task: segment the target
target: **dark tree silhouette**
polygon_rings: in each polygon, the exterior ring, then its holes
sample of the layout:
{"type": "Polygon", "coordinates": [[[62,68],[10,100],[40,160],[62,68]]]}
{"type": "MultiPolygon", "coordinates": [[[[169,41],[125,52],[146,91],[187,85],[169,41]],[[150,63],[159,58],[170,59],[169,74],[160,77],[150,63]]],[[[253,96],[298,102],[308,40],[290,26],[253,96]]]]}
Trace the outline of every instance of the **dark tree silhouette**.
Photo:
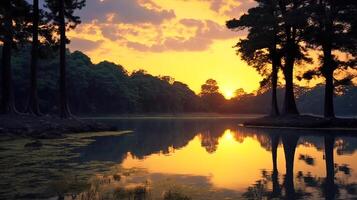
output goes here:
{"type": "Polygon", "coordinates": [[[2,95],[1,112],[5,114],[17,112],[14,104],[12,87],[12,83],[11,76],[12,78],[11,67],[11,52],[13,40],[13,35],[12,18],[13,12],[12,14],[13,7],[10,1],[2,1],[2,9],[4,13],[3,16],[3,20],[2,24],[3,30],[3,36],[2,40],[3,44],[2,59],[2,95]]]}
{"type": "Polygon", "coordinates": [[[335,140],[334,136],[326,136],[324,137],[325,155],[326,173],[325,188],[324,187],[325,195],[326,199],[335,199],[336,192],[337,188],[334,181],[335,181],[335,168],[333,152],[335,140]]]}
{"type": "Polygon", "coordinates": [[[249,31],[247,39],[241,39],[236,45],[238,55],[241,55],[242,59],[257,70],[264,78],[260,85],[263,86],[270,81],[272,90],[271,108],[270,115],[275,116],[279,115],[279,112],[276,93],[278,77],[278,70],[281,65],[281,55],[278,45],[280,43],[278,34],[279,32],[279,25],[278,8],[275,1],[267,0],[257,0],[258,6],[248,10],[248,13],[241,16],[239,20],[235,19],[227,21],[226,25],[229,29],[238,30],[243,30],[245,29],[249,31]],[[271,64],[271,69],[269,69],[269,64],[271,64]]]}
{"type": "Polygon", "coordinates": [[[31,76],[30,89],[29,106],[28,110],[31,114],[36,115],[40,115],[40,113],[37,86],[37,70],[39,45],[39,19],[40,15],[39,6],[39,0],[33,0],[33,11],[32,16],[33,20],[32,31],[32,40],[31,61],[31,76]]]}
{"type": "Polygon", "coordinates": [[[306,56],[306,48],[302,44],[302,35],[308,23],[307,18],[308,14],[307,3],[303,0],[290,1],[278,0],[280,12],[282,19],[282,23],[281,25],[283,29],[282,34],[283,40],[282,47],[284,54],[284,65],[282,65],[282,68],[285,79],[285,94],[283,108],[283,114],[298,114],[298,110],[296,104],[294,92],[294,84],[293,82],[294,78],[293,73],[295,64],[301,62],[301,61],[312,62],[311,59],[306,56]]]}
{"type": "Polygon", "coordinates": [[[272,159],[273,167],[272,178],[271,176],[273,188],[271,196],[272,198],[276,198],[280,196],[281,194],[281,190],[278,178],[279,176],[279,174],[277,166],[277,150],[279,143],[280,137],[281,136],[272,134],[270,135],[271,143],[272,147],[271,145],[272,151],[271,149],[272,155],[272,159]]]}
{"type": "Polygon", "coordinates": [[[201,103],[204,104],[205,110],[206,111],[212,111],[217,112],[223,104],[225,100],[224,96],[219,92],[219,87],[217,81],[212,79],[208,79],[201,87],[201,91],[200,95],[201,99],[201,103]]]}
{"type": "Polygon", "coordinates": [[[306,55],[306,49],[302,44],[302,31],[307,25],[307,10],[304,1],[283,1],[255,0],[258,4],[257,7],[249,9],[248,14],[243,15],[238,21],[234,19],[227,22],[227,27],[235,29],[247,29],[249,32],[247,39],[241,40],[236,46],[238,49],[238,53],[242,55],[243,60],[245,60],[262,74],[272,80],[272,114],[276,114],[277,108],[275,103],[277,78],[278,66],[283,70],[285,81],[285,96],[282,114],[298,114],[295,99],[294,92],[293,75],[294,65],[303,61],[312,62],[306,55]],[[272,69],[268,73],[265,67],[268,63],[272,63],[272,69]]]}
{"type": "Polygon", "coordinates": [[[202,95],[207,94],[211,94],[220,92],[219,91],[219,87],[216,80],[212,79],[208,79],[201,87],[201,93],[202,95]]]}
{"type": "MultiPolygon", "coordinates": [[[[353,27],[356,25],[357,17],[357,2],[352,0],[342,1],[324,0],[320,0],[315,2],[311,2],[310,5],[311,14],[309,18],[312,22],[307,29],[305,37],[308,43],[314,48],[321,48],[323,54],[321,57],[321,65],[316,69],[308,71],[304,74],[304,78],[311,79],[315,75],[322,75],[325,79],[325,92],[324,115],[327,118],[334,118],[335,116],[333,97],[334,95],[334,84],[339,82],[334,81],[334,73],[337,69],[341,69],[355,68],[356,64],[353,62],[356,58],[357,35],[353,27]],[[343,61],[334,55],[335,50],[346,53],[350,53],[352,56],[347,61],[343,61]]],[[[348,80],[353,77],[348,77],[345,78],[348,80]]]]}
{"type": "Polygon", "coordinates": [[[0,19],[1,28],[0,29],[0,39],[3,44],[2,57],[1,61],[2,69],[2,86],[1,113],[6,114],[16,114],[17,112],[15,105],[13,90],[12,75],[11,63],[12,51],[13,47],[15,47],[17,43],[21,43],[27,39],[27,31],[29,7],[28,2],[20,0],[15,1],[9,0],[1,1],[0,6],[1,6],[0,11],[1,18],[0,19]]]}
{"type": "Polygon", "coordinates": [[[39,0],[33,0],[31,19],[32,25],[31,29],[32,33],[31,61],[30,66],[31,71],[30,76],[30,86],[28,107],[27,110],[30,114],[38,116],[41,115],[39,104],[37,79],[38,69],[38,64],[39,56],[45,56],[41,53],[42,49],[49,49],[43,47],[55,46],[57,43],[56,39],[53,36],[54,28],[53,24],[50,23],[50,19],[47,17],[48,13],[43,10],[39,8],[39,0]],[[39,38],[39,37],[41,37],[41,42],[39,38]]]}
{"type": "Polygon", "coordinates": [[[282,136],[282,140],[284,149],[285,160],[286,166],[286,173],[284,183],[285,190],[287,199],[296,199],[296,197],[294,185],[294,164],[295,152],[297,144],[299,137],[295,135],[290,135],[292,136],[282,136]]]}
{"type": "Polygon", "coordinates": [[[54,21],[59,27],[58,31],[60,36],[60,81],[59,79],[60,85],[60,114],[61,118],[67,118],[71,117],[71,114],[68,103],[67,91],[66,68],[66,44],[68,41],[66,37],[66,29],[75,28],[77,24],[81,22],[79,17],[74,15],[74,11],[77,9],[82,9],[85,5],[85,0],[55,0],[57,1],[50,0],[46,0],[47,6],[51,11],[53,16],[54,21]],[[66,24],[66,19],[68,20],[66,24]]]}

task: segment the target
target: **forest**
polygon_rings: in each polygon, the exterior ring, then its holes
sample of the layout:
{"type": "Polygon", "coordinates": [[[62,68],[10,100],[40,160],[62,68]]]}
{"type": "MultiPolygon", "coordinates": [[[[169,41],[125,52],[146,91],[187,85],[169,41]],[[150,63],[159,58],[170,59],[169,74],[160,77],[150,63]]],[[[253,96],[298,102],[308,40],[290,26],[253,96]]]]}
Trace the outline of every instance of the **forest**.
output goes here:
{"type": "Polygon", "coordinates": [[[202,86],[202,91],[197,95],[186,85],[167,76],[155,77],[141,70],[129,73],[122,66],[106,61],[94,65],[87,56],[80,52],[69,52],[66,46],[70,41],[66,33],[81,23],[80,17],[75,15],[75,11],[85,7],[85,0],[64,0],[54,1],[46,0],[40,8],[38,0],[34,0],[32,4],[24,0],[17,1],[1,1],[0,19],[0,40],[2,44],[1,61],[1,114],[15,114],[19,111],[39,116],[43,113],[59,113],[61,118],[70,118],[72,113],[94,113],[98,114],[113,113],[169,113],[202,112],[255,113],[268,113],[272,116],[285,115],[297,115],[305,110],[323,114],[327,118],[334,118],[337,109],[338,114],[354,114],[355,79],[357,45],[357,8],[356,1],[350,0],[336,2],[327,0],[321,1],[282,1],[256,0],[256,6],[251,8],[237,19],[231,19],[226,22],[226,27],[234,31],[248,31],[247,36],[239,40],[235,46],[238,56],[257,71],[263,78],[260,89],[253,94],[247,94],[243,91],[237,91],[237,97],[227,101],[219,91],[219,85],[214,79],[208,79],[202,86]],[[318,78],[323,79],[324,91],[321,90],[321,84],[315,89],[299,87],[295,80],[311,80],[318,78]],[[323,101],[323,112],[316,109],[321,107],[323,101]],[[283,95],[277,93],[284,88],[283,95]],[[269,111],[264,107],[270,103],[269,111]],[[337,94],[342,86],[342,94],[337,94]],[[267,97],[267,91],[271,97],[269,101],[267,97]]]}
{"type": "MultiPolygon", "coordinates": [[[[73,113],[81,115],[94,114],[128,114],[163,113],[174,114],[199,112],[238,113],[269,114],[270,106],[271,89],[264,87],[253,93],[247,93],[242,90],[237,90],[236,96],[228,100],[223,97],[219,90],[218,84],[213,78],[202,84],[202,91],[196,95],[187,85],[168,76],[153,76],[142,70],[135,71],[130,73],[122,66],[106,61],[95,64],[91,62],[90,58],[80,51],[71,52],[67,49],[69,106],[73,113]]],[[[46,113],[58,113],[58,60],[56,52],[44,51],[39,61],[38,90],[40,110],[46,113]]],[[[28,105],[30,73],[28,68],[31,48],[27,45],[15,52],[13,57],[14,83],[14,90],[17,108],[20,112],[25,112],[28,105]]],[[[323,114],[323,106],[320,101],[324,94],[324,85],[320,84],[313,88],[295,86],[298,108],[304,113],[323,114]]],[[[357,86],[339,86],[339,93],[335,95],[335,106],[337,115],[357,115],[357,104],[354,100],[357,96],[357,86]]],[[[278,102],[282,102],[284,98],[284,88],[281,83],[277,90],[278,102]]]]}

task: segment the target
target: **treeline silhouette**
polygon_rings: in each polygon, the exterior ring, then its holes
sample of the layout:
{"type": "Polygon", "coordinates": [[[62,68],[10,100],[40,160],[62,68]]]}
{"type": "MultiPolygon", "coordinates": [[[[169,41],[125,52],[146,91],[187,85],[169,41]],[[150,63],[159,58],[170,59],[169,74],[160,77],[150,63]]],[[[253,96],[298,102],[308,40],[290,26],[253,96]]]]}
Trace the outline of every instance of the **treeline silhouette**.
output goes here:
{"type": "MultiPolygon", "coordinates": [[[[141,70],[136,71],[130,74],[121,66],[105,61],[97,64],[93,64],[88,56],[78,51],[71,53],[67,50],[68,80],[68,96],[71,109],[76,113],[110,113],[114,114],[123,113],[145,113],[156,112],[160,113],[175,112],[192,112],[200,110],[200,105],[198,96],[184,84],[174,80],[169,76],[157,77],[153,76],[141,70]]],[[[58,111],[58,103],[53,103],[59,101],[58,84],[58,55],[54,52],[48,52],[46,56],[38,61],[38,86],[39,104],[42,111],[46,113],[54,113],[58,111]]],[[[29,73],[28,64],[30,47],[26,46],[13,54],[13,70],[16,72],[14,78],[14,92],[17,106],[19,110],[25,111],[28,105],[29,89],[29,73]]]]}
{"type": "Polygon", "coordinates": [[[255,0],[257,6],[250,9],[238,19],[234,19],[227,21],[226,26],[230,29],[239,31],[244,30],[248,31],[247,37],[242,39],[236,44],[237,54],[250,65],[258,71],[265,79],[261,82],[263,85],[269,83],[272,89],[271,108],[270,115],[275,116],[280,115],[276,93],[278,80],[279,70],[281,70],[285,83],[284,103],[282,105],[281,114],[286,115],[294,115],[299,114],[296,104],[294,89],[294,72],[298,68],[307,71],[299,78],[311,79],[315,76],[319,76],[325,78],[324,115],[327,119],[335,117],[334,104],[333,98],[335,86],[341,84],[351,84],[354,77],[350,70],[356,70],[357,40],[357,2],[353,0],[338,1],[330,0],[321,0],[317,1],[303,0],[255,0]],[[303,67],[307,64],[314,64],[315,68],[311,70],[303,67]],[[319,62],[314,63],[312,58],[315,54],[319,55],[319,62]]]}
{"type": "MultiPolygon", "coordinates": [[[[294,70],[306,71],[299,79],[311,79],[316,76],[325,78],[324,103],[324,117],[331,118],[335,117],[334,94],[335,86],[351,84],[354,77],[351,71],[356,69],[357,41],[357,2],[353,0],[338,1],[326,0],[315,1],[301,0],[288,1],[278,0],[256,0],[257,5],[239,18],[230,20],[226,24],[229,29],[249,31],[247,37],[239,41],[236,46],[238,54],[264,77],[261,84],[271,90],[271,100],[264,99],[266,93],[250,94],[241,93],[238,98],[227,102],[220,92],[216,81],[212,79],[203,84],[201,93],[197,96],[184,84],[176,81],[169,77],[155,77],[142,71],[137,71],[129,75],[122,67],[108,62],[93,65],[88,57],[79,52],[68,53],[65,46],[69,41],[66,35],[66,31],[74,28],[81,22],[79,17],[74,15],[74,11],[85,7],[85,0],[46,0],[40,5],[39,0],[33,0],[31,5],[27,0],[8,0],[0,2],[0,40],[2,44],[1,61],[1,90],[0,113],[5,114],[18,114],[17,105],[21,111],[40,116],[44,112],[58,112],[62,118],[71,117],[69,102],[74,111],[80,113],[115,113],[186,112],[266,112],[265,105],[271,101],[270,114],[274,116],[280,115],[279,106],[283,115],[299,114],[295,98],[294,70]],[[278,105],[278,80],[285,78],[283,104],[278,105]],[[317,52],[320,57],[319,62],[314,63],[312,58],[317,52]],[[316,69],[304,69],[304,65],[313,63],[316,69]],[[282,70],[283,78],[278,78],[279,70],[282,70]]],[[[321,97],[312,101],[317,103],[322,101],[321,97]]]]}
{"type": "MultiPolygon", "coordinates": [[[[237,97],[235,97],[230,100],[226,100],[221,107],[220,112],[227,113],[243,113],[247,114],[251,113],[260,114],[269,114],[271,111],[271,103],[272,89],[260,90],[255,93],[244,93],[237,97]]],[[[319,115],[324,115],[324,105],[321,101],[325,94],[325,84],[319,84],[312,88],[299,86],[295,85],[294,89],[296,96],[296,101],[297,107],[301,113],[319,115]]],[[[339,86],[334,97],[334,109],[337,116],[356,116],[357,112],[357,103],[355,99],[357,98],[357,87],[353,85],[339,86]]],[[[279,86],[276,90],[276,98],[279,103],[284,101],[285,87],[279,86]]],[[[278,103],[278,109],[283,109],[283,105],[278,103]]]]}
{"type": "MultiPolygon", "coordinates": [[[[202,91],[198,95],[186,85],[168,76],[153,76],[142,70],[135,71],[130,73],[122,66],[106,61],[101,62],[97,64],[93,64],[88,56],[79,51],[71,52],[67,51],[68,79],[68,90],[69,106],[74,114],[115,114],[138,113],[179,113],[202,112],[235,113],[246,113],[266,114],[270,112],[270,104],[265,103],[270,101],[271,95],[271,89],[262,89],[255,93],[246,93],[241,89],[236,91],[236,96],[229,100],[225,99],[219,90],[218,83],[212,79],[207,80],[202,86],[202,91]]],[[[40,110],[45,113],[58,113],[59,96],[58,89],[58,56],[56,52],[48,50],[43,52],[38,62],[38,93],[40,110]]],[[[15,73],[14,80],[14,89],[15,103],[19,111],[25,112],[28,106],[30,74],[29,64],[31,47],[28,45],[14,52],[12,66],[15,73]]],[[[323,114],[323,106],[320,101],[324,94],[324,85],[319,85],[313,88],[294,87],[297,94],[297,107],[304,113],[323,114]]],[[[339,89],[340,95],[335,95],[335,107],[337,115],[357,115],[357,86],[344,86],[339,89]]],[[[282,102],[284,98],[284,87],[277,87],[277,101],[282,102]]]]}

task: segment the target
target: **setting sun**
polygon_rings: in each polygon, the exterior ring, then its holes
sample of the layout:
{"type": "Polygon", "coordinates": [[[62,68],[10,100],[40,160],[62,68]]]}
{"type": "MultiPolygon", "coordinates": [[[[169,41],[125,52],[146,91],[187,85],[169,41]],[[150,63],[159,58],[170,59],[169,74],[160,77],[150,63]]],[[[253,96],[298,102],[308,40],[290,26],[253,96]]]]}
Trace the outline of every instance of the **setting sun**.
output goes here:
{"type": "Polygon", "coordinates": [[[0,6],[0,121],[0,199],[106,199],[175,200],[270,199],[357,199],[357,1],[340,1],[324,0],[319,1],[221,0],[2,0],[0,6]]]}
{"type": "Polygon", "coordinates": [[[234,92],[230,90],[226,90],[228,91],[224,91],[224,97],[227,99],[232,99],[234,96],[234,92]]]}

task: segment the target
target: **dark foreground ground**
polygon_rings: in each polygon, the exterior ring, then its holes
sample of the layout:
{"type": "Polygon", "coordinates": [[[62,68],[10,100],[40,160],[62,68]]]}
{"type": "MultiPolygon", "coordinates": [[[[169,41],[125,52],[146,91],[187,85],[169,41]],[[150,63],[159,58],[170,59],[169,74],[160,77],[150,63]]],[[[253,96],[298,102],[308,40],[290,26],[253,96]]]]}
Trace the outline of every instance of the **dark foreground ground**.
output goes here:
{"type": "Polygon", "coordinates": [[[99,123],[93,120],[83,120],[75,118],[69,119],[61,119],[57,117],[53,116],[48,116],[36,117],[28,115],[0,115],[0,134],[5,135],[14,136],[20,136],[31,137],[41,139],[59,138],[63,136],[63,134],[70,133],[92,132],[105,131],[113,131],[115,128],[109,126],[104,124],[99,123]]]}
{"type": "Polygon", "coordinates": [[[244,126],[253,126],[276,127],[285,127],[306,128],[337,128],[342,129],[357,128],[357,118],[341,118],[325,119],[325,118],[308,115],[293,115],[291,116],[287,116],[271,117],[267,116],[250,120],[243,123],[244,126]]]}

